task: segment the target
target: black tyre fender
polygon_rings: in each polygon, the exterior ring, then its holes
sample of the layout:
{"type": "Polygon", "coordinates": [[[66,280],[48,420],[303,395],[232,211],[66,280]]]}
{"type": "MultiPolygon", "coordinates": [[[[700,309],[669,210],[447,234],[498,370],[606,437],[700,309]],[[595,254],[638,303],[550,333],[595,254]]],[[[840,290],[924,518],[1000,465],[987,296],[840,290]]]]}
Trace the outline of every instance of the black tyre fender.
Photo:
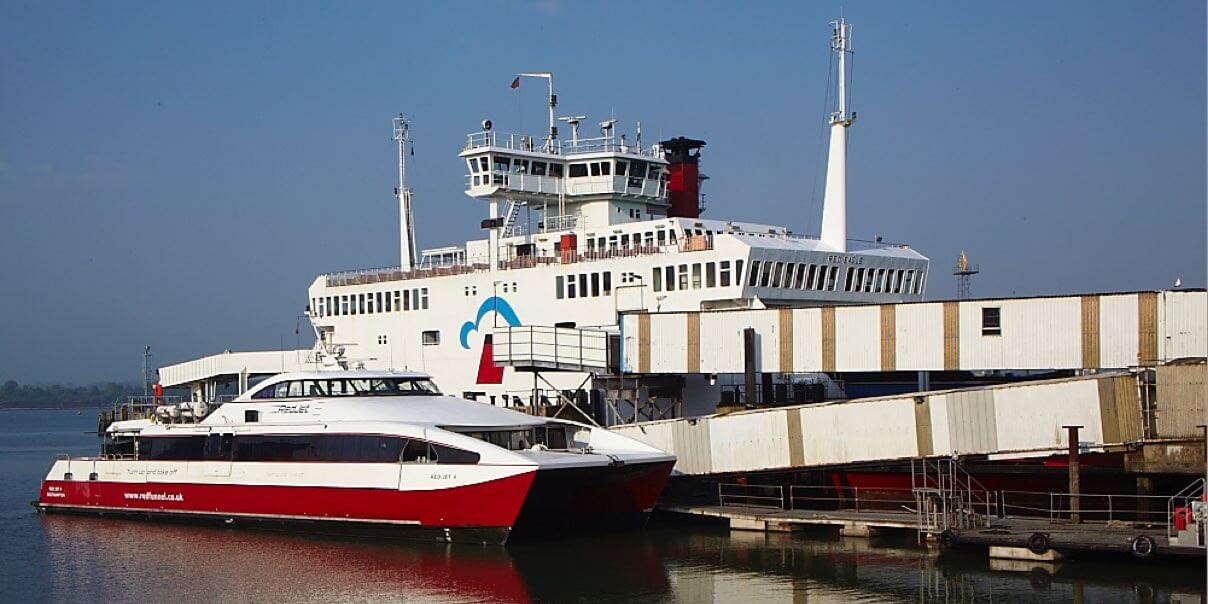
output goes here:
{"type": "Polygon", "coordinates": [[[1033,553],[1038,555],[1046,553],[1051,548],[1049,534],[1037,532],[1029,536],[1027,543],[1028,549],[1033,553]]]}
{"type": "Polygon", "coordinates": [[[1157,548],[1156,543],[1153,538],[1145,534],[1141,534],[1133,538],[1130,543],[1130,551],[1135,557],[1142,558],[1149,558],[1153,556],[1157,548]]]}

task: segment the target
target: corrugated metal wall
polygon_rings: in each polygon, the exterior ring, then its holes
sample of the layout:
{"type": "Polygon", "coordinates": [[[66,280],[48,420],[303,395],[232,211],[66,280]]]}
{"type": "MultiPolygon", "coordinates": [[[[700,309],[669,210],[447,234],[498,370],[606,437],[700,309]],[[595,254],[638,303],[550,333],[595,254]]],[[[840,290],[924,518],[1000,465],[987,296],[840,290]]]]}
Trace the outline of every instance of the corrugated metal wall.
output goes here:
{"type": "Polygon", "coordinates": [[[646,373],[741,373],[743,369],[741,335],[744,328],[754,328],[757,335],[757,367],[763,372],[992,370],[999,369],[1032,370],[1123,368],[1186,357],[1208,355],[1208,294],[1199,291],[1099,295],[836,307],[623,315],[627,371],[646,373]],[[982,326],[984,308],[997,308],[1001,318],[1001,334],[986,333],[982,326]]]}
{"type": "MultiPolygon", "coordinates": [[[[1140,437],[1139,407],[1133,375],[1102,375],[986,388],[798,406],[614,427],[617,431],[678,455],[677,472],[696,475],[893,460],[932,455],[1059,451],[1068,446],[1065,425],[1081,425],[1080,441],[1093,445],[1120,444],[1140,437]]],[[[1195,378],[1203,382],[1203,364],[1198,373],[1183,380],[1188,389],[1195,378]]],[[[1203,397],[1198,400],[1202,414],[1203,397]]]]}
{"type": "Polygon", "coordinates": [[[1202,363],[1186,363],[1161,366],[1157,368],[1156,421],[1157,436],[1166,438],[1179,437],[1197,437],[1202,435],[1201,429],[1196,426],[1205,425],[1205,381],[1206,365],[1202,363]]]}

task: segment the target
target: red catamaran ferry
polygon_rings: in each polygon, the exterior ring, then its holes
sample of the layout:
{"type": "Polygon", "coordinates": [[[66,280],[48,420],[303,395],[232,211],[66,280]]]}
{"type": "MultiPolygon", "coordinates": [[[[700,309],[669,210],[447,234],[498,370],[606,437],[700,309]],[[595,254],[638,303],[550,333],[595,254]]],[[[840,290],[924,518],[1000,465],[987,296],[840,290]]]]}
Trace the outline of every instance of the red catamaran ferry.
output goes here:
{"type": "Polygon", "coordinates": [[[231,402],[212,407],[197,402],[158,406],[148,418],[112,422],[105,430],[101,456],[57,459],[43,482],[36,508],[43,512],[68,512],[286,525],[330,532],[433,537],[444,541],[503,542],[511,535],[574,526],[640,525],[655,505],[676,458],[638,441],[604,429],[560,419],[544,418],[441,394],[425,374],[389,371],[317,371],[282,374],[268,379],[231,402]]]}

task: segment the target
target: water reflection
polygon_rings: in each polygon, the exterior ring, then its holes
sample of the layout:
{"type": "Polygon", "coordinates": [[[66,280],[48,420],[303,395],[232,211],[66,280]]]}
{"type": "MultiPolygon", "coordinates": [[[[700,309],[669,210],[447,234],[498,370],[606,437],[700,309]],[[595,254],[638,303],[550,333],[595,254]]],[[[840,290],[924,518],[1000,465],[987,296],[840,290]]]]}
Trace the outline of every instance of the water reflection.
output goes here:
{"type": "Polygon", "coordinates": [[[317,536],[50,515],[40,520],[47,550],[46,571],[52,600],[76,599],[182,601],[225,599],[272,601],[329,601],[520,602],[537,601],[626,602],[894,602],[908,600],[931,602],[1099,602],[1202,601],[1204,574],[1202,566],[1139,565],[1122,562],[1076,562],[1055,566],[988,563],[983,552],[950,553],[938,557],[909,543],[735,532],[690,525],[663,525],[641,534],[575,537],[503,548],[326,538],[317,536]]]}

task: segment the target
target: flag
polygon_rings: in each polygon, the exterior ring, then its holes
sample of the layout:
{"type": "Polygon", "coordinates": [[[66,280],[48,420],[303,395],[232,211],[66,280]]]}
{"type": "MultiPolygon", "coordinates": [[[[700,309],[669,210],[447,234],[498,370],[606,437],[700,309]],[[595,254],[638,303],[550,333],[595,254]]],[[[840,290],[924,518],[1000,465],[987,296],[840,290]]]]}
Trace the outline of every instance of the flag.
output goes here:
{"type": "Polygon", "coordinates": [[[510,88],[515,89],[519,88],[520,84],[520,77],[516,77],[512,82],[510,86],[510,88]]]}

